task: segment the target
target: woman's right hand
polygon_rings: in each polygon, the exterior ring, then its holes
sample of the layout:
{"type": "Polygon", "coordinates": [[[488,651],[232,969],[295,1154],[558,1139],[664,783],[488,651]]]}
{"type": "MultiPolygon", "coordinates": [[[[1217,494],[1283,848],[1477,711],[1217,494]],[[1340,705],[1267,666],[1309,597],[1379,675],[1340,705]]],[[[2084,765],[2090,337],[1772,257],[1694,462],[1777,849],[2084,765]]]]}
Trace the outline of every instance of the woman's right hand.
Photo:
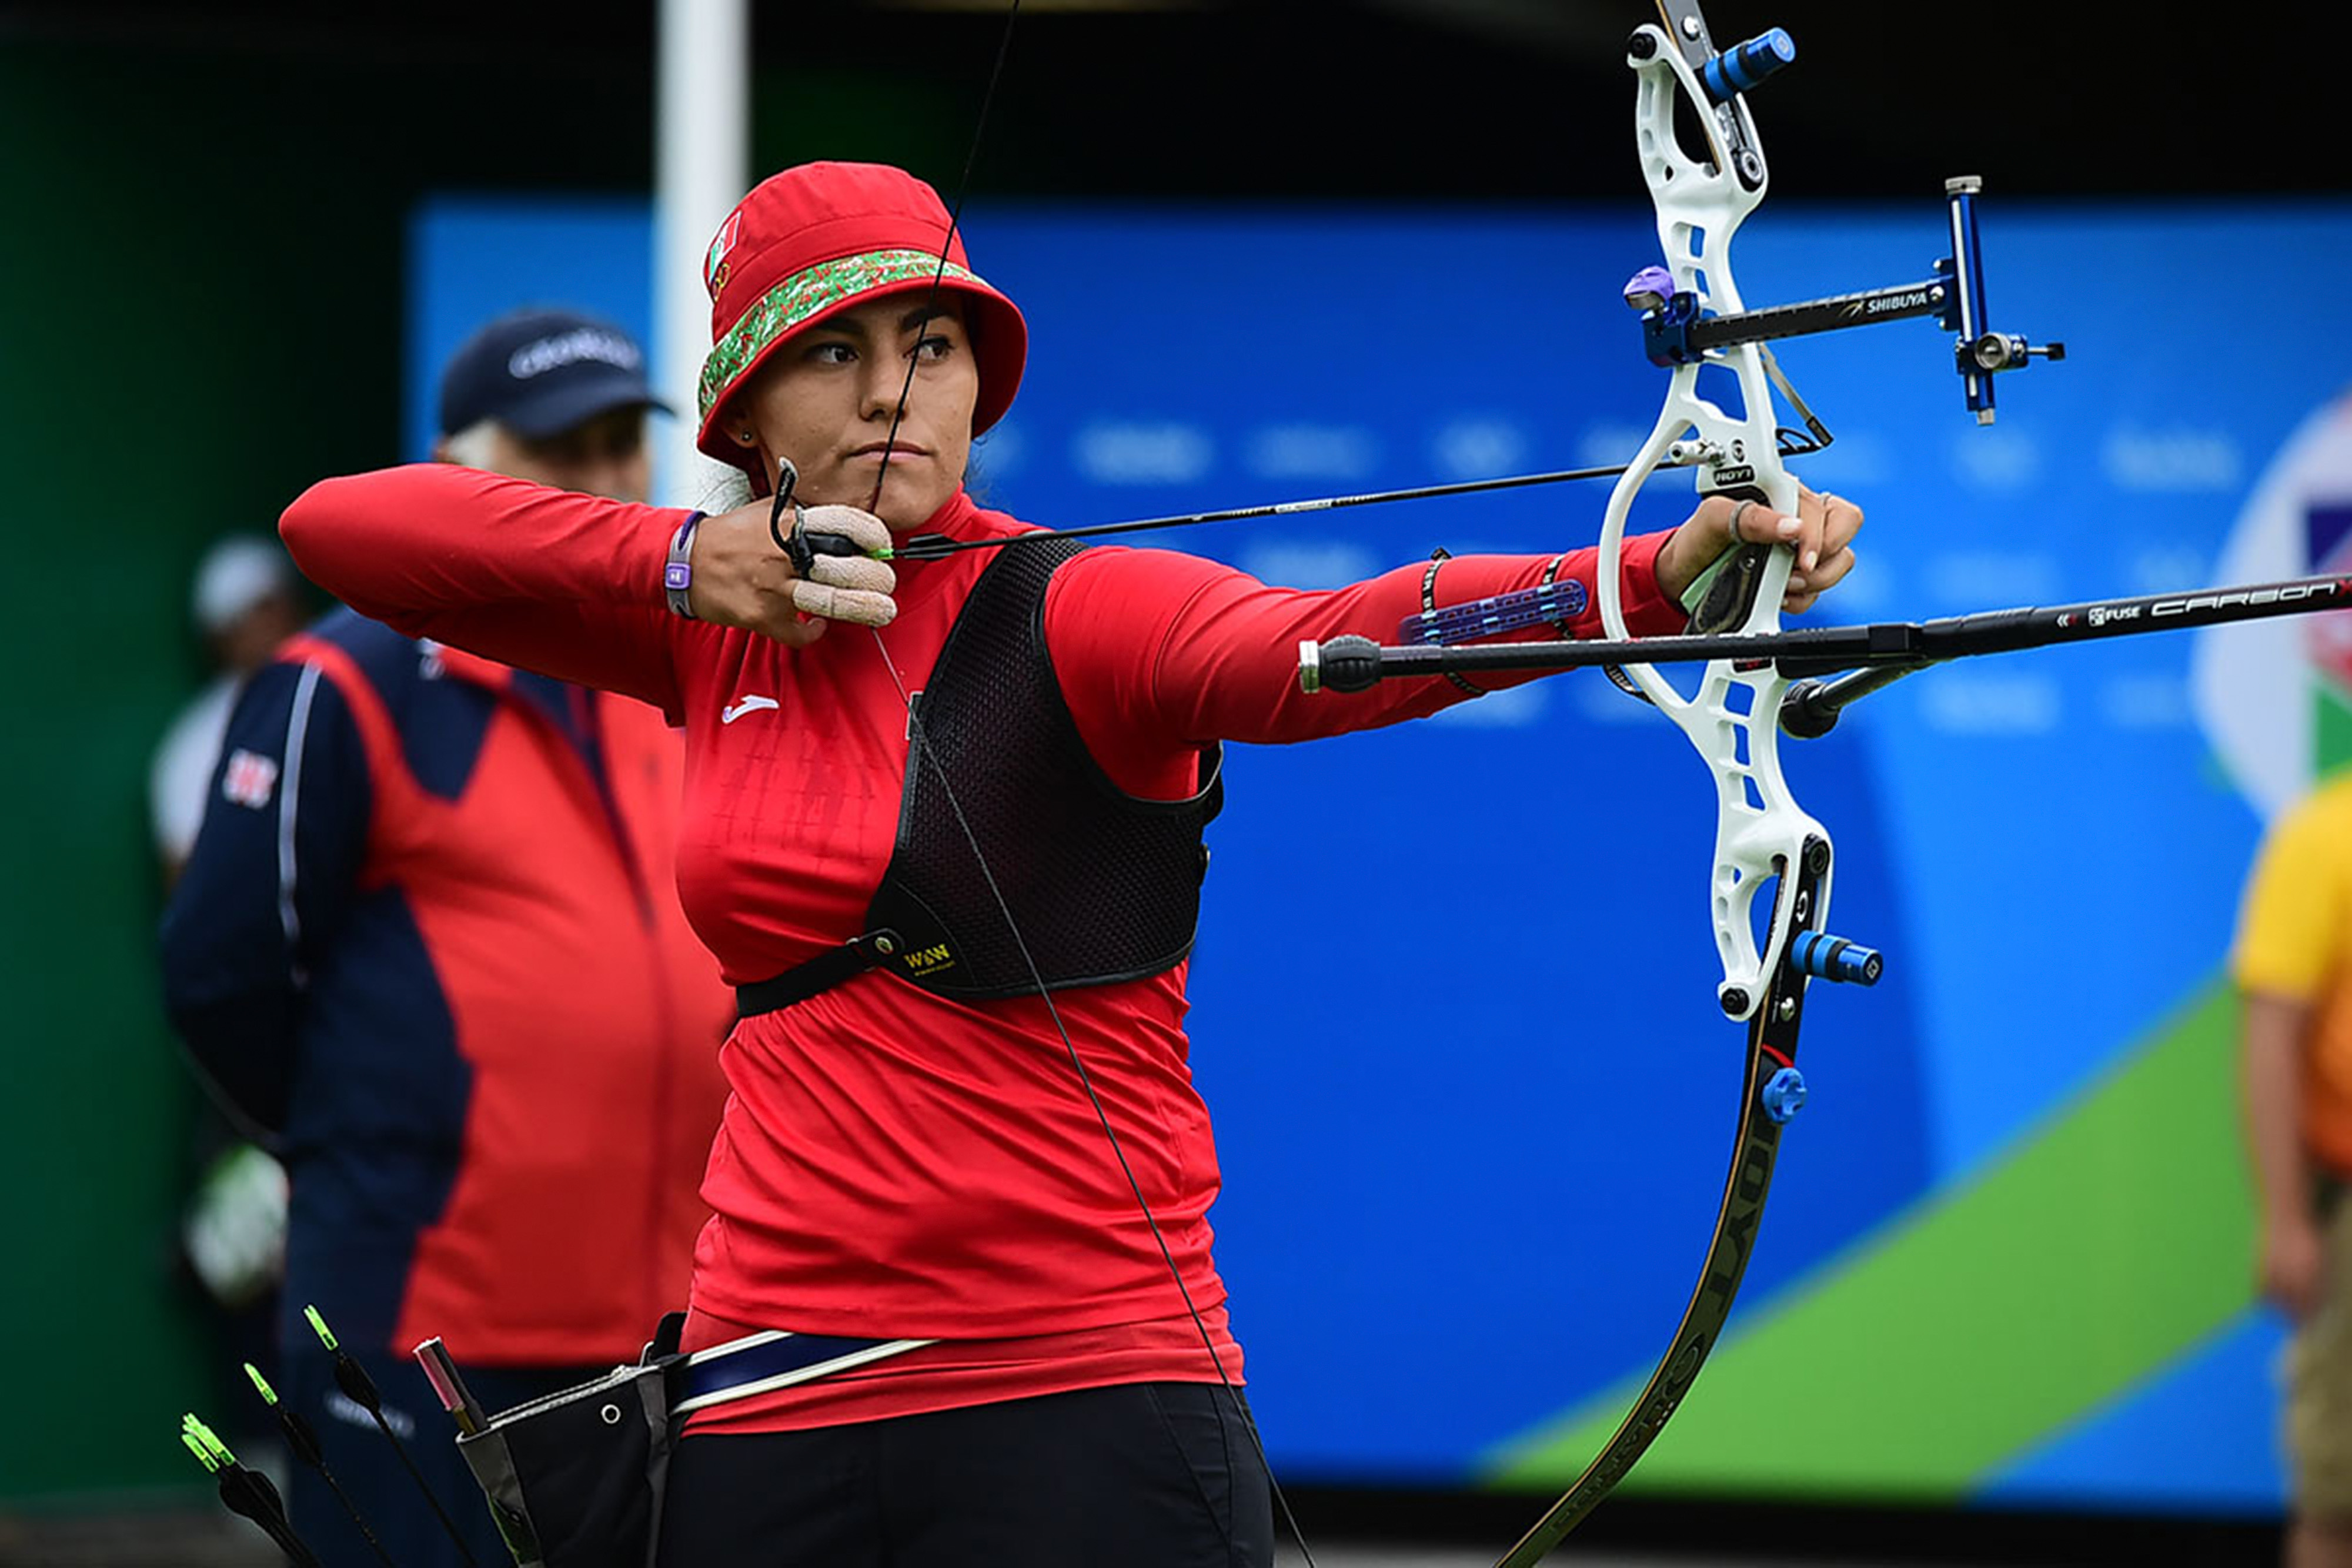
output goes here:
{"type": "Polygon", "coordinates": [[[691,580],[688,601],[696,619],[756,632],[797,648],[816,641],[832,620],[880,627],[895,618],[895,572],[888,563],[866,553],[887,548],[890,535],[879,518],[857,508],[835,504],[805,507],[803,525],[808,535],[837,535],[857,548],[859,555],[816,555],[806,578],[798,576],[770,534],[770,501],[761,501],[706,518],[697,527],[690,549],[691,580]]]}

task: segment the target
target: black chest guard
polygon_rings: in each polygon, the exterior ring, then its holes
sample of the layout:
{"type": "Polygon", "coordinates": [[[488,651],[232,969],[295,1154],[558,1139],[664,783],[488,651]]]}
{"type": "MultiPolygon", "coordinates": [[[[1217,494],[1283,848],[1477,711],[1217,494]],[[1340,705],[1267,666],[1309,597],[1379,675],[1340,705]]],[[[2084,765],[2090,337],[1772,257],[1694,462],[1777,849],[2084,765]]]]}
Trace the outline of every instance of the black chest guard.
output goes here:
{"type": "Polygon", "coordinates": [[[1139,800],[1118,789],[1087,752],[1063,696],[1043,634],[1044,597],[1052,574],[1083,547],[1057,541],[1000,549],[957,616],[925,689],[911,696],[915,717],[896,844],[858,937],[770,980],[739,988],[739,1009],[745,1017],[786,1007],[877,966],[932,993],[966,999],[1005,997],[1143,977],[1171,968],[1192,951],[1207,854],[1201,832],[1222,807],[1221,747],[1202,749],[1200,792],[1178,801],[1139,800]]]}

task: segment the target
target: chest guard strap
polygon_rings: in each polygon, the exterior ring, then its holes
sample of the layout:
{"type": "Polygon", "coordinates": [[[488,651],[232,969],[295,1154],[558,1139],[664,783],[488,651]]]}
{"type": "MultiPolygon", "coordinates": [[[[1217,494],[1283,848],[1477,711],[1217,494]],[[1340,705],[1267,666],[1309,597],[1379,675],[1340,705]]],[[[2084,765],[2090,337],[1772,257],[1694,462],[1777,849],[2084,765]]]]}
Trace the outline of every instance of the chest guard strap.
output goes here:
{"type": "Polygon", "coordinates": [[[1222,807],[1221,747],[1202,748],[1197,794],[1177,801],[1141,800],[1118,789],[1087,751],[1063,696],[1043,632],[1044,596],[1053,573],[1084,548],[1068,540],[1001,549],[959,612],[925,688],[910,698],[921,738],[910,742],[899,824],[892,857],[866,914],[865,934],[771,979],[738,988],[739,1013],[747,1017],[794,1004],[876,967],[934,994],[961,998],[998,998],[1052,990],[1130,980],[1169,970],[1191,953],[1208,855],[1201,832],[1222,807]],[[1025,938],[1036,976],[1024,959],[1015,929],[1025,938]],[[986,861],[975,860],[966,828],[986,861]],[[954,780],[953,802],[940,775],[954,780]]]}

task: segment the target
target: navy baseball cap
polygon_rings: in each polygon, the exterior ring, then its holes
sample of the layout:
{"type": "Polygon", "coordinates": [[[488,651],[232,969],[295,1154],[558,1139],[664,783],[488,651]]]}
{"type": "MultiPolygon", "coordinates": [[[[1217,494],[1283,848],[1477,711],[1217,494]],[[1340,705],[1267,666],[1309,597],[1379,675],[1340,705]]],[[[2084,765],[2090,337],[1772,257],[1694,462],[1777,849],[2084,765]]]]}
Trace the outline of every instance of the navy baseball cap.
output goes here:
{"type": "Polygon", "coordinates": [[[440,392],[440,428],[444,436],[491,419],[525,439],[544,439],[607,412],[629,406],[669,410],[654,394],[646,378],[643,350],[625,330],[608,322],[561,308],[529,308],[505,314],[482,327],[455,352],[444,369],[440,392]]]}

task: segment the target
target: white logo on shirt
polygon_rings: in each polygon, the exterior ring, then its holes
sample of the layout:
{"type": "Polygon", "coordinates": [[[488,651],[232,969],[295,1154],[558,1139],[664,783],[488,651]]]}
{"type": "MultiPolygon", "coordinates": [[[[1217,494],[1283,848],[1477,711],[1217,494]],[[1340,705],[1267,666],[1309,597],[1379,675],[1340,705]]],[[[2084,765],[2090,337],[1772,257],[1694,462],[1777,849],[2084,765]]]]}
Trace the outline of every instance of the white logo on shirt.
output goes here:
{"type": "Polygon", "coordinates": [[[780,706],[777,700],[769,696],[751,695],[740,698],[736,704],[722,709],[722,723],[730,725],[738,719],[752,712],[763,710],[777,710],[780,706]]]}

